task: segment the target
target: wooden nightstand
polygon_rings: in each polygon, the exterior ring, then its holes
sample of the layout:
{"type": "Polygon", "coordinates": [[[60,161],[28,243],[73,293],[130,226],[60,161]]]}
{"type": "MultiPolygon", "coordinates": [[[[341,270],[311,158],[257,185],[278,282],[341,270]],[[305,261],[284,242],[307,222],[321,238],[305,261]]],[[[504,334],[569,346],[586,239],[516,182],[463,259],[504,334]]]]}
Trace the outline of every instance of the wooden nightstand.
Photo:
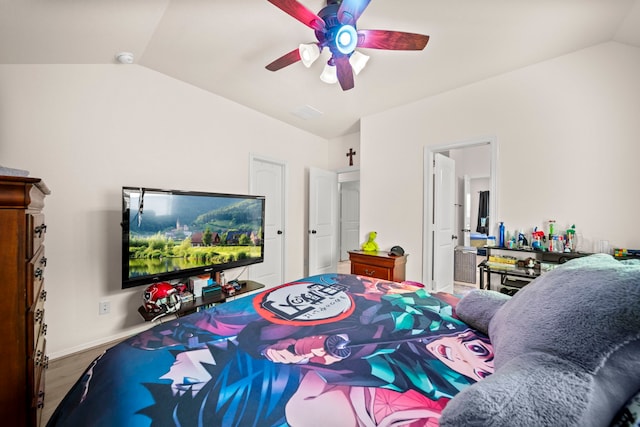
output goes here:
{"type": "Polygon", "coordinates": [[[349,255],[351,264],[351,274],[367,276],[393,281],[400,282],[405,280],[405,270],[407,254],[400,256],[394,256],[382,251],[374,252],[367,252],[366,251],[349,251],[349,255]]]}

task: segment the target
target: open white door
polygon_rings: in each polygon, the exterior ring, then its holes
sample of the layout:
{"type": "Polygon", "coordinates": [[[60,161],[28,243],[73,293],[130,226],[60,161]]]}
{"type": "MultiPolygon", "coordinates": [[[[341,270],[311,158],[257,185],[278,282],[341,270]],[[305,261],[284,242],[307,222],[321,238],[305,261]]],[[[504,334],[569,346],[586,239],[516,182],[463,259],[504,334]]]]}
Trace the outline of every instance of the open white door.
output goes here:
{"type": "Polygon", "coordinates": [[[471,237],[471,191],[470,178],[466,173],[463,177],[463,220],[463,225],[462,229],[463,237],[463,245],[467,247],[471,246],[470,235],[471,237]]]}
{"type": "Polygon", "coordinates": [[[252,156],[250,164],[250,193],[265,196],[265,226],[263,231],[264,237],[264,251],[265,255],[264,262],[249,267],[249,278],[263,284],[267,287],[279,286],[284,283],[284,248],[285,200],[285,172],[286,164],[276,161],[252,156]]]}
{"type": "Polygon", "coordinates": [[[455,230],[455,161],[436,152],[434,159],[434,218],[433,277],[432,290],[436,292],[442,291],[452,293],[453,289],[454,267],[454,249],[457,237],[455,230]]]}
{"type": "MultiPolygon", "coordinates": [[[[443,244],[449,252],[455,249],[456,242],[447,242],[447,234],[450,239],[455,233],[448,234],[440,224],[436,232],[435,217],[454,218],[442,211],[453,205],[453,190],[455,183],[455,165],[450,172],[451,177],[454,181],[446,191],[443,187],[444,180],[444,171],[436,171],[436,153],[448,152],[454,150],[479,147],[488,144],[491,150],[490,157],[490,206],[489,210],[494,217],[498,217],[497,179],[498,173],[497,163],[498,155],[498,145],[495,138],[483,138],[477,140],[463,141],[434,146],[425,147],[424,158],[424,207],[423,260],[422,281],[431,291],[446,290],[451,279],[443,279],[443,277],[453,277],[454,254],[449,255],[437,254],[436,238],[438,241],[437,245],[443,244]],[[447,192],[452,199],[446,201],[447,192]],[[452,243],[449,247],[446,243],[452,243]]],[[[442,156],[438,156],[440,167],[442,162],[442,156]]],[[[491,223],[489,233],[491,234],[491,223]]]]}
{"type": "Polygon", "coordinates": [[[338,250],[338,204],[338,178],[336,172],[328,171],[310,167],[309,186],[309,218],[308,245],[309,259],[308,276],[337,272],[338,250]]]}

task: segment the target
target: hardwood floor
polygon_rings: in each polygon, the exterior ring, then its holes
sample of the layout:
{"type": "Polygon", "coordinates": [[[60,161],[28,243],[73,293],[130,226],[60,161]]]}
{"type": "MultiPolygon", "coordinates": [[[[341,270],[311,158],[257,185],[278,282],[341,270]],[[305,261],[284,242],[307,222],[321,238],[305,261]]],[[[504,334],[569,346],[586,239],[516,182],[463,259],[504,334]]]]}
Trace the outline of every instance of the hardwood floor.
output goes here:
{"type": "Polygon", "coordinates": [[[46,385],[45,402],[42,414],[42,421],[41,425],[46,425],[57,406],[71,388],[77,381],[85,370],[94,359],[106,350],[120,341],[115,341],[80,352],[57,359],[49,362],[49,366],[46,372],[46,385]]]}
{"type": "Polygon", "coordinates": [[[338,265],[337,272],[341,274],[350,274],[350,261],[346,260],[348,261],[342,261],[338,262],[338,265]]]}

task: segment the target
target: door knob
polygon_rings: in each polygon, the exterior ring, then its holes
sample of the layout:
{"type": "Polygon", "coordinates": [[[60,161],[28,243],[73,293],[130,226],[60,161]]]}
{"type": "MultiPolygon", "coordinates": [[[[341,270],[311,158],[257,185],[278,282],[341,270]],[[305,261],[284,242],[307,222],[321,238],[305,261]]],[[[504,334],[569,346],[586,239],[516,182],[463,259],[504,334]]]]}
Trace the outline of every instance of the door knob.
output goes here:
{"type": "Polygon", "coordinates": [[[281,230],[277,230],[277,234],[279,235],[283,234],[283,231],[281,230]]]}
{"type": "Polygon", "coordinates": [[[453,235],[451,236],[452,240],[456,239],[459,237],[457,235],[453,235]]]}
{"type": "Polygon", "coordinates": [[[315,230],[310,230],[310,234],[315,234],[318,232],[315,230]]]}

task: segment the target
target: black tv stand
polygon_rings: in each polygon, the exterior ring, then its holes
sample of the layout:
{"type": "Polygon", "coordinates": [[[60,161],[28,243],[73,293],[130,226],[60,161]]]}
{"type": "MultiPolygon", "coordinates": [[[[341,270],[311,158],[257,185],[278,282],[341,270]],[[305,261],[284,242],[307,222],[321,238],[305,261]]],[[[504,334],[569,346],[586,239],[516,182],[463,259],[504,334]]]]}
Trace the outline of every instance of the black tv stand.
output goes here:
{"type": "Polygon", "coordinates": [[[266,285],[250,280],[237,280],[241,287],[233,296],[228,296],[223,293],[221,295],[211,296],[203,296],[197,297],[192,301],[185,302],[181,303],[180,309],[176,312],[163,314],[155,313],[150,313],[145,310],[144,306],[139,306],[138,311],[145,321],[152,321],[156,319],[160,319],[166,316],[173,315],[179,317],[196,312],[198,308],[226,302],[227,299],[232,299],[238,296],[264,288],[266,285]]]}

